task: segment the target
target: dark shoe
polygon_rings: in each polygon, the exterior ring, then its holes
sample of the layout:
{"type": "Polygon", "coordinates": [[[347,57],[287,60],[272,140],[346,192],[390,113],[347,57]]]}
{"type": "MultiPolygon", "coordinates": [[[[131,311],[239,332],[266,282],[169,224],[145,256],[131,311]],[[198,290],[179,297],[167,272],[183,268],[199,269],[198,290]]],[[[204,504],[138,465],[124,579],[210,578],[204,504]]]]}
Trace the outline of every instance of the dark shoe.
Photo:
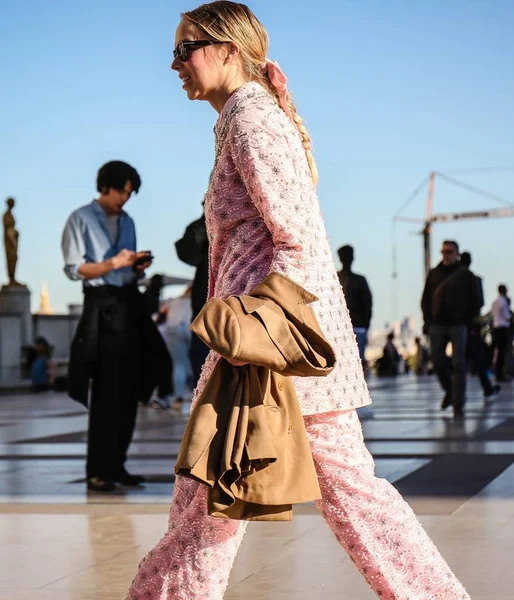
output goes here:
{"type": "Polygon", "coordinates": [[[111,479],[103,479],[96,477],[92,477],[87,479],[87,490],[94,492],[109,492],[114,491],[117,487],[115,482],[111,479]]]}
{"type": "Polygon", "coordinates": [[[454,414],[454,418],[459,419],[460,419],[464,418],[465,414],[464,411],[462,407],[454,407],[454,411],[453,409],[454,414]]]}
{"type": "Polygon", "coordinates": [[[444,397],[441,404],[441,410],[444,410],[453,404],[452,403],[451,397],[447,392],[444,397]]]}
{"type": "Polygon", "coordinates": [[[125,486],[136,487],[142,484],[146,481],[144,477],[139,475],[132,475],[124,469],[113,475],[112,479],[117,482],[125,486]]]}
{"type": "Polygon", "coordinates": [[[497,383],[496,385],[493,385],[490,391],[484,394],[485,399],[489,399],[498,394],[501,390],[501,385],[500,387],[497,383]]]}

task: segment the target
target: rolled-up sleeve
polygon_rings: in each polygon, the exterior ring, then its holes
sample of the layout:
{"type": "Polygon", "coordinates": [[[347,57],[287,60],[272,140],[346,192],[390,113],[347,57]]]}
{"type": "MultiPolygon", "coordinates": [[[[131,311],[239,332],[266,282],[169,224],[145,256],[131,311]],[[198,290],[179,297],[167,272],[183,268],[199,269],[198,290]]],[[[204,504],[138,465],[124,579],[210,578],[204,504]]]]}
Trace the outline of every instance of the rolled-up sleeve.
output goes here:
{"type": "Polygon", "coordinates": [[[75,281],[83,279],[78,272],[79,267],[85,262],[85,245],[84,236],[81,225],[81,221],[77,215],[71,215],[66,224],[63,232],[61,245],[64,261],[64,272],[68,278],[75,281]]]}

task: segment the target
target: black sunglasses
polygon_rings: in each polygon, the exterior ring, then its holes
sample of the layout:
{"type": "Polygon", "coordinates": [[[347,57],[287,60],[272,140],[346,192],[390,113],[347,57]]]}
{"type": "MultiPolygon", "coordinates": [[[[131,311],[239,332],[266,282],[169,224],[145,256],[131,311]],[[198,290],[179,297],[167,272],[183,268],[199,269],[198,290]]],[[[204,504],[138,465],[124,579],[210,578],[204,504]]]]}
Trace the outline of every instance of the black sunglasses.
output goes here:
{"type": "Polygon", "coordinates": [[[189,53],[201,47],[218,44],[227,43],[221,41],[199,40],[193,41],[181,41],[173,51],[173,55],[175,59],[178,58],[182,62],[186,62],[189,58],[189,53]]]}

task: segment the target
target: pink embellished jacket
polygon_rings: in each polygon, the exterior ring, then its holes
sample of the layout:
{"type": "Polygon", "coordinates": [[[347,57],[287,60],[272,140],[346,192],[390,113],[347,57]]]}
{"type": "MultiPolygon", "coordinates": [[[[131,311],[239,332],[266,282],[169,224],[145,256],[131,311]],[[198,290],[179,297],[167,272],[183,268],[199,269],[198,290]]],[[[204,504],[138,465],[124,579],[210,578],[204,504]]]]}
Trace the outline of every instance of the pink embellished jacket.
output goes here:
{"type": "MultiPolygon", "coordinates": [[[[338,278],[325,227],[299,132],[270,94],[258,83],[250,82],[234,92],[227,102],[216,124],[216,159],[205,201],[205,213],[210,245],[210,296],[222,298],[248,293],[272,271],[284,274],[318,297],[319,301],[312,305],[322,330],[336,352],[337,364],[332,374],[325,378],[296,378],[295,386],[303,414],[352,409],[369,404],[370,400],[349,315],[338,278]]],[[[204,368],[199,387],[201,391],[219,356],[211,352],[204,368]]]]}

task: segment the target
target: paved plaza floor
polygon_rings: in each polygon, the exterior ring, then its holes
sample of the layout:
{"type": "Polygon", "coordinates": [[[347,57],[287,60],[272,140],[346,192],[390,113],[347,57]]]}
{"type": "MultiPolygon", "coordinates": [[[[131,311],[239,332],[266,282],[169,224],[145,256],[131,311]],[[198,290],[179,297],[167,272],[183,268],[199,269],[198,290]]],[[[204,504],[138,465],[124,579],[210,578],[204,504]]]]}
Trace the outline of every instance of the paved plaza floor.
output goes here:
{"type": "MultiPolygon", "coordinates": [[[[0,600],[123,600],[140,560],[166,530],[168,508],[173,486],[173,468],[185,420],[173,413],[149,408],[141,409],[128,465],[129,471],[146,475],[148,482],[145,488],[119,491],[110,495],[86,493],[83,477],[87,413],[64,394],[5,394],[0,395],[0,600]]],[[[376,460],[377,474],[393,482],[411,504],[446,559],[467,588],[473,600],[514,600],[514,393],[508,384],[494,401],[485,403],[476,381],[470,378],[466,418],[459,422],[439,410],[441,394],[435,379],[406,376],[393,380],[371,380],[373,406],[362,415],[366,442],[376,460]]],[[[375,598],[314,507],[308,504],[297,508],[292,523],[251,523],[233,569],[227,600],[371,600],[375,598]]]]}

